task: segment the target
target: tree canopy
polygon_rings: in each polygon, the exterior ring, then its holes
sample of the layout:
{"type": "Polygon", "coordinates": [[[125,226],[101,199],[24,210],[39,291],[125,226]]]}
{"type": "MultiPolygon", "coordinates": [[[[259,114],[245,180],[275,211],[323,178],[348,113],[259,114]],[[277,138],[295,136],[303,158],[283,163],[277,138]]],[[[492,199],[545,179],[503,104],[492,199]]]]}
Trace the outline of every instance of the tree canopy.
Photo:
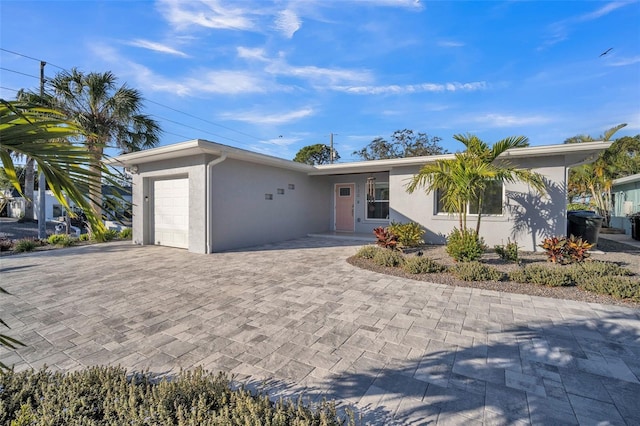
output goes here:
{"type": "Polygon", "coordinates": [[[430,137],[425,133],[420,132],[416,134],[413,130],[404,129],[402,130],[397,130],[391,135],[390,142],[381,137],[375,138],[365,147],[358,151],[354,151],[352,154],[358,156],[364,160],[372,160],[398,158],[436,155],[445,154],[448,152],[438,144],[442,139],[438,137],[430,137]]]}
{"type": "MultiPolygon", "coordinates": [[[[314,165],[327,164],[332,162],[331,153],[331,148],[324,144],[316,144],[307,146],[300,149],[292,161],[314,165]]],[[[336,161],[340,159],[338,152],[334,149],[333,152],[333,161],[336,161]]]]}

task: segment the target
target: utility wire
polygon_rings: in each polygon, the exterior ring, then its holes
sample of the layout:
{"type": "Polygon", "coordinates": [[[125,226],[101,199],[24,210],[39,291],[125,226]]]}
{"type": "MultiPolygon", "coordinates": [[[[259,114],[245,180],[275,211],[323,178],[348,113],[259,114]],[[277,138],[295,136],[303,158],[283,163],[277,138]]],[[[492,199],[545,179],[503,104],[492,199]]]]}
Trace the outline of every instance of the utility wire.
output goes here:
{"type": "MultiPolygon", "coordinates": [[[[232,128],[191,114],[149,99],[145,99],[145,101],[184,115],[201,121],[242,135],[260,141],[264,140],[264,139],[232,128]]],[[[223,136],[218,134],[193,127],[162,117],[156,115],[157,117],[169,122],[180,125],[218,137],[244,145],[247,144],[235,139],[223,136]]],[[[0,50],[9,53],[35,61],[40,62],[46,62],[47,64],[68,72],[68,69],[59,66],[21,53],[9,50],[1,47],[0,50]]],[[[41,77],[1,67],[0,69],[38,79],[41,77]]],[[[46,81],[52,81],[47,76],[46,81]]],[[[17,92],[18,90],[6,88],[9,90],[13,90],[17,92]]]]}

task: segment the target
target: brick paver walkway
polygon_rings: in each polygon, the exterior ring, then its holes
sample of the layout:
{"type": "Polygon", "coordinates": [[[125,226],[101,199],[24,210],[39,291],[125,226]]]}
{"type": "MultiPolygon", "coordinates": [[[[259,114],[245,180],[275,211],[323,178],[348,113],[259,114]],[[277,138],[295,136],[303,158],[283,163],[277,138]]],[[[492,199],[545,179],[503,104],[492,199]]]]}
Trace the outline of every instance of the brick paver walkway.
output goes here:
{"type": "Polygon", "coordinates": [[[198,365],[234,373],[254,388],[266,382],[273,395],[304,392],[311,401],[325,396],[357,408],[366,424],[626,424],[640,424],[640,312],[634,309],[424,283],[361,270],[344,262],[362,244],[316,238],[307,238],[267,247],[210,255],[199,255],[172,248],[114,243],[0,258],[0,282],[13,296],[0,296],[0,316],[13,328],[8,333],[29,345],[17,351],[0,350],[0,360],[21,369],[44,366],[67,371],[98,364],[119,364],[130,369],[169,372],[198,365]]]}

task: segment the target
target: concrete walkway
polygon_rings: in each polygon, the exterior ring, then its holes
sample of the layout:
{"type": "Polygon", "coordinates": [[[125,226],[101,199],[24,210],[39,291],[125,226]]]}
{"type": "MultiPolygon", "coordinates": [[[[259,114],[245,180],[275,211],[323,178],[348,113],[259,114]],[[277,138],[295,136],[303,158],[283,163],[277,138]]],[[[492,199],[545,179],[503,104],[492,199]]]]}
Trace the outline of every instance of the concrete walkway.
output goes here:
{"type": "Polygon", "coordinates": [[[429,284],[360,270],[344,262],[363,243],[317,238],[308,238],[244,251],[201,255],[164,247],[112,243],[0,258],[0,284],[13,295],[0,297],[0,316],[13,328],[8,333],[29,345],[15,352],[0,348],[0,360],[19,369],[43,367],[68,371],[99,364],[116,364],[132,369],[168,373],[198,365],[235,374],[253,388],[265,385],[275,395],[304,393],[311,402],[325,396],[356,408],[366,424],[640,424],[640,311],[611,306],[429,284]]]}

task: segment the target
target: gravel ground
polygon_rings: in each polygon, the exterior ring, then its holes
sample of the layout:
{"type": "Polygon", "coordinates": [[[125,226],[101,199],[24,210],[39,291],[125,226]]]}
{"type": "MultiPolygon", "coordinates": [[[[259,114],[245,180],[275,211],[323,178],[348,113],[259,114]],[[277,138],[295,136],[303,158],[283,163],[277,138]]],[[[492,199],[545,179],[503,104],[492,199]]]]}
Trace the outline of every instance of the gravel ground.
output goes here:
{"type": "MultiPolygon", "coordinates": [[[[460,280],[447,273],[441,273],[418,275],[405,273],[401,268],[382,267],[373,263],[371,260],[352,257],[346,260],[355,266],[385,274],[403,277],[416,280],[459,286],[492,290],[505,292],[598,303],[640,308],[640,303],[617,299],[610,296],[584,291],[577,287],[548,287],[524,283],[489,281],[468,282],[460,280]]],[[[636,277],[640,276],[640,250],[627,245],[608,240],[600,240],[596,251],[591,254],[591,259],[614,262],[634,272],[636,277]]],[[[422,248],[424,255],[444,265],[454,265],[453,261],[446,252],[444,246],[427,246],[422,248]]],[[[483,257],[483,262],[495,267],[503,272],[508,272],[518,267],[517,265],[503,261],[494,253],[486,253],[483,257]]],[[[543,253],[519,253],[524,264],[538,263],[547,264],[546,257],[543,253]]]]}

